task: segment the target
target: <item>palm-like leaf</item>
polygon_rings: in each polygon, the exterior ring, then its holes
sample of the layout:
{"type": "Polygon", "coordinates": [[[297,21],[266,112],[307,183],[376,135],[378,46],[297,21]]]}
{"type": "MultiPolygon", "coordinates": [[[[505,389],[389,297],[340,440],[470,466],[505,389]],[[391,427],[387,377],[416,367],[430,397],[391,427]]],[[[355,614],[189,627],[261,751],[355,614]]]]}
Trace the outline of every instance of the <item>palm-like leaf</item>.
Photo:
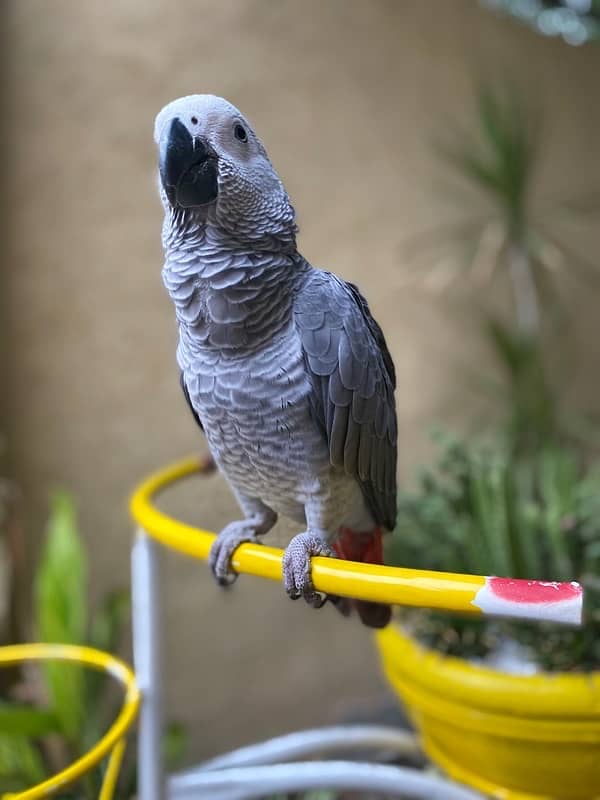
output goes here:
{"type": "MultiPolygon", "coordinates": [[[[77,528],[75,509],[71,498],[66,493],[56,493],[52,499],[51,511],[43,556],[37,573],[35,613],[37,632],[41,641],[55,643],[80,644],[86,642],[87,628],[87,563],[85,553],[77,528]]],[[[76,747],[86,711],[85,673],[81,667],[62,663],[49,663],[44,669],[50,702],[61,724],[64,735],[76,747]]]]}

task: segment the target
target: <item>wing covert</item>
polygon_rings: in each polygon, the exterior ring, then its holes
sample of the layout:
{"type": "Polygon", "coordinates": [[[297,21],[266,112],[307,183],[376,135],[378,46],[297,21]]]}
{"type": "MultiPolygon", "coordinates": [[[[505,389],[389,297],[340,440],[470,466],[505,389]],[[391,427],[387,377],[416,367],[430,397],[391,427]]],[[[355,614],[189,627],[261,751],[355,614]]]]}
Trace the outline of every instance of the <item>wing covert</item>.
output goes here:
{"type": "Polygon", "coordinates": [[[368,303],[356,287],[327,272],[315,271],[295,297],[294,317],[301,339],[307,369],[313,389],[311,396],[311,411],[328,444],[331,463],[357,479],[375,522],[391,530],[395,527],[396,505],[397,426],[394,392],[396,380],[394,366],[381,329],[370,313],[368,303]]]}

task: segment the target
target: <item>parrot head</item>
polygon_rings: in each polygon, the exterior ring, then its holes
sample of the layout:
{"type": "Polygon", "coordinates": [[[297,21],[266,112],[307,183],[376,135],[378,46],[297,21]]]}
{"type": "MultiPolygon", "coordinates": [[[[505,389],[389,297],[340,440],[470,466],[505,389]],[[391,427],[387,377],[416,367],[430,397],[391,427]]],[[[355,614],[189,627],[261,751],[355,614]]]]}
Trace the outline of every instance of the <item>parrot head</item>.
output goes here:
{"type": "Polygon", "coordinates": [[[159,155],[160,195],[166,211],[182,209],[203,221],[209,220],[238,236],[249,235],[276,236],[288,233],[295,234],[295,215],[284,188],[267,155],[265,149],[250,125],[237,108],[222,98],[211,95],[192,95],[172,101],[161,110],[156,119],[154,136],[159,155]]]}

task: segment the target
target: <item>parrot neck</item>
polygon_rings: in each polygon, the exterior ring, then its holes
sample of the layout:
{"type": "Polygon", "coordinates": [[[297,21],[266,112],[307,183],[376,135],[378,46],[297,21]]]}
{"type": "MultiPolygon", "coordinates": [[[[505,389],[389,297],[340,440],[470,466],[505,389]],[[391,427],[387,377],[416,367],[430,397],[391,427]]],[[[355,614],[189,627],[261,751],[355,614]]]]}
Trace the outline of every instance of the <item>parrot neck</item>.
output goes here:
{"type": "Polygon", "coordinates": [[[274,241],[270,250],[263,241],[259,247],[233,239],[229,234],[218,227],[207,222],[168,228],[162,233],[166,259],[162,273],[164,283],[175,305],[182,340],[188,347],[215,350],[243,350],[254,349],[269,340],[290,322],[294,284],[307,267],[293,244],[274,241]]]}

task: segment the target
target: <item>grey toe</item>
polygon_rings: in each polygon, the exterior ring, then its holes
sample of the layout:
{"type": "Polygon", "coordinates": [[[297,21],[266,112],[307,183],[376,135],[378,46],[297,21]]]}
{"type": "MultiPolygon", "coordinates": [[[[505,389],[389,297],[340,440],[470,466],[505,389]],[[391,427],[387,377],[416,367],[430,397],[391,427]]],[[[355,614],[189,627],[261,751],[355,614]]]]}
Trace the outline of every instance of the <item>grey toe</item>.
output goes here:
{"type": "Polygon", "coordinates": [[[331,551],[327,544],[320,536],[306,532],[293,538],[285,551],[283,561],[283,576],[285,589],[291,599],[297,599],[302,596],[308,604],[315,608],[320,608],[327,600],[326,596],[314,590],[310,574],[311,562],[311,557],[317,555],[331,556],[331,551]]]}
{"type": "Polygon", "coordinates": [[[211,546],[208,560],[210,568],[219,586],[227,587],[234,583],[238,576],[231,566],[231,560],[238,547],[245,542],[258,542],[256,535],[248,531],[248,527],[243,523],[230,523],[218,536],[211,546]]]}

